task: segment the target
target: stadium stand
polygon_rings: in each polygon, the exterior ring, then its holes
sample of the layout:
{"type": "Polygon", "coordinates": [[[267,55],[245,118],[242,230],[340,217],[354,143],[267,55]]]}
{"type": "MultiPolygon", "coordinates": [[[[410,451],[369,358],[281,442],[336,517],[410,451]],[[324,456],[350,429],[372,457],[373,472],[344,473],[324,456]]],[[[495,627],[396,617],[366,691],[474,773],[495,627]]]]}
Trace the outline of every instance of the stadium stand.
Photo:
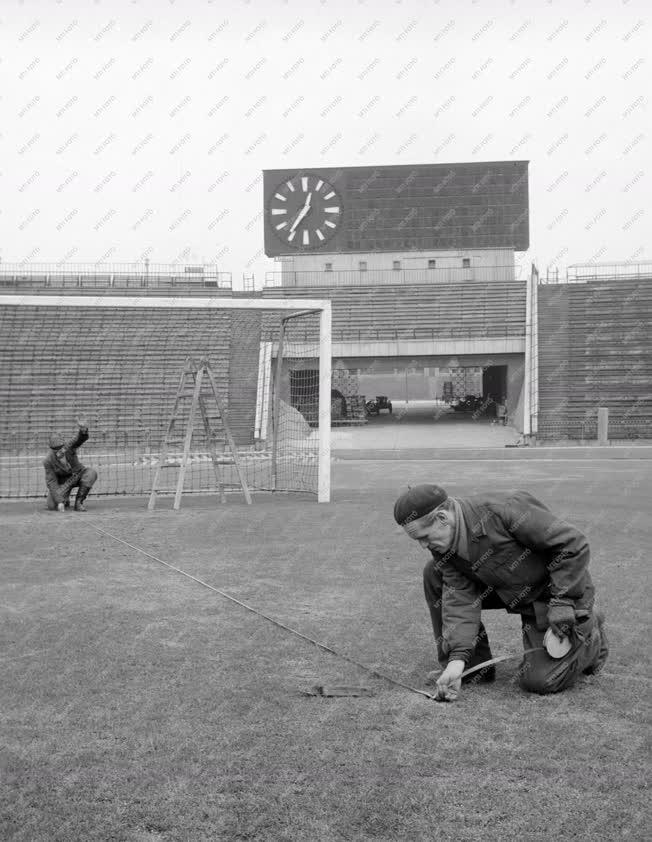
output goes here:
{"type": "Polygon", "coordinates": [[[525,335],[525,310],[526,286],[524,280],[504,281],[473,281],[454,283],[402,285],[375,287],[364,286],[336,287],[323,286],[297,287],[271,287],[263,290],[263,298],[304,297],[329,298],[333,308],[333,341],[357,341],[399,338],[466,338],[521,337],[525,335]]]}
{"type": "Polygon", "coordinates": [[[0,428],[4,433],[0,445],[4,453],[32,453],[46,449],[49,430],[70,427],[71,408],[87,414],[93,428],[93,443],[106,447],[158,447],[186,356],[205,356],[210,360],[237,444],[248,445],[253,442],[255,395],[258,373],[257,351],[261,333],[261,314],[237,311],[238,329],[232,332],[229,320],[237,317],[228,311],[193,310],[190,319],[187,310],[156,310],[145,307],[118,311],[95,308],[92,317],[73,308],[3,307],[0,295],[1,332],[0,355],[11,362],[0,374],[0,428]],[[149,349],[143,358],[142,348],[149,349]]]}
{"type": "Polygon", "coordinates": [[[567,439],[576,440],[597,438],[597,407],[606,407],[609,411],[609,437],[612,441],[652,437],[652,277],[613,277],[581,283],[540,284],[538,288],[539,302],[539,404],[538,437],[543,440],[567,439]]]}
{"type": "MultiPolygon", "coordinates": [[[[652,438],[652,275],[639,274],[560,282],[541,282],[538,287],[539,389],[538,440],[589,440],[597,438],[597,408],[609,408],[609,439],[652,438]]],[[[525,336],[526,282],[518,280],[468,281],[429,284],[267,287],[254,295],[269,299],[287,298],[330,299],[333,307],[333,341],[370,342],[397,339],[465,339],[520,338],[525,336]]],[[[130,346],[119,318],[107,319],[106,311],[89,334],[79,338],[72,315],[52,346],[54,324],[39,323],[40,351],[21,354],[22,337],[35,330],[3,312],[2,350],[13,363],[1,378],[3,427],[11,432],[1,444],[5,452],[32,452],[44,444],[44,432],[37,441],[27,439],[48,422],[57,426],[55,395],[58,368],[72,365],[66,354],[66,343],[82,341],[88,352],[86,364],[79,369],[79,393],[70,397],[78,403],[85,390],[98,392],[101,406],[102,384],[116,365],[129,365],[130,346]]],[[[67,286],[68,274],[38,274],[6,275],[0,289],[0,307],[3,293],[99,295],[159,295],[252,297],[252,293],[231,290],[230,277],[219,280],[219,292],[181,275],[151,276],[152,286],[138,288],[116,285],[115,274],[107,287],[108,273],[84,276],[76,286],[67,286]]],[[[151,311],[132,311],[130,318],[143,320],[144,342],[153,343],[153,358],[166,359],[169,380],[163,383],[160,372],[155,376],[153,390],[167,403],[176,384],[176,373],[188,353],[210,355],[220,334],[205,314],[193,313],[191,326],[185,313],[179,313],[172,329],[163,330],[151,311]]],[[[239,332],[242,353],[225,363],[215,363],[215,371],[240,444],[250,444],[252,424],[249,410],[242,415],[239,405],[251,407],[256,378],[252,366],[242,361],[254,358],[261,330],[266,331],[269,317],[264,315],[261,322],[239,332]],[[228,381],[242,383],[243,395],[227,394],[228,381]]],[[[106,439],[120,435],[138,441],[145,426],[130,408],[129,389],[125,389],[118,405],[108,404],[101,410],[100,429],[106,429],[106,439]]],[[[148,388],[142,379],[131,386],[136,391],[148,388]]],[[[314,328],[309,328],[305,340],[314,341],[314,328]]],[[[350,416],[362,421],[362,408],[350,416]]]]}

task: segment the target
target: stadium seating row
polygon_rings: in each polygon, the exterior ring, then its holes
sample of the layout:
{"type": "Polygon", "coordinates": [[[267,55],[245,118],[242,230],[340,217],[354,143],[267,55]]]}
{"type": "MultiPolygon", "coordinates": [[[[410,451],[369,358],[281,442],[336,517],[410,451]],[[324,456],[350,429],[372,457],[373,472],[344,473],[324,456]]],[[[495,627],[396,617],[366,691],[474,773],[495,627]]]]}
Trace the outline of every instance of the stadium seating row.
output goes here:
{"type": "Polygon", "coordinates": [[[3,305],[0,297],[1,318],[0,353],[9,363],[0,370],[0,450],[5,453],[29,453],[46,448],[48,432],[55,428],[69,429],[75,413],[86,414],[93,427],[93,441],[109,446],[111,442],[136,446],[157,445],[166,427],[183,364],[187,356],[206,356],[211,362],[220,395],[228,414],[238,444],[252,443],[257,376],[257,357],[247,353],[253,342],[257,351],[260,340],[260,315],[238,312],[238,323],[229,311],[203,310],[159,310],[142,308],[131,310],[15,307],[3,305]]]}
{"type": "Polygon", "coordinates": [[[263,290],[263,298],[291,297],[326,298],[331,300],[333,309],[333,340],[388,339],[402,337],[455,337],[464,338],[514,336],[523,336],[525,332],[525,282],[512,280],[499,282],[470,282],[370,287],[306,287],[271,288],[263,290]]]}
{"type": "Polygon", "coordinates": [[[609,437],[613,439],[652,438],[652,336],[648,328],[652,317],[652,277],[592,281],[582,284],[540,285],[539,293],[539,437],[550,439],[596,438],[597,433],[597,408],[603,406],[609,409],[609,437]]]}

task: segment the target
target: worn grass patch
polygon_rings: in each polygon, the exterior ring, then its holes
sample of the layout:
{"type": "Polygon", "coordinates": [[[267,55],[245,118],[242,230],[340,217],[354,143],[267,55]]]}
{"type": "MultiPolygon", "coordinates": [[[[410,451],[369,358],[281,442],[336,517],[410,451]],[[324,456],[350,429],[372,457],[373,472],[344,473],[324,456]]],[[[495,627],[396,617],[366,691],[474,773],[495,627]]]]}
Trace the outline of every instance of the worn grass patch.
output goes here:
{"type": "MultiPolygon", "coordinates": [[[[581,483],[553,477],[558,507],[588,533],[594,550],[593,573],[608,616],[612,653],[604,674],[555,697],[526,696],[512,682],[517,660],[499,665],[496,685],[467,689],[455,705],[439,705],[376,679],[302,641],[93,529],[91,523],[132,542],[329,645],[418,687],[433,664],[429,626],[419,578],[425,554],[396,531],[389,517],[394,490],[414,475],[399,465],[377,467],[378,488],[371,490],[373,468],[365,465],[366,491],[342,485],[332,506],[259,500],[250,510],[231,502],[224,508],[195,504],[178,513],[135,511],[94,500],[85,517],[6,507],[2,517],[2,723],[0,839],[34,842],[200,840],[395,840],[645,839],[649,824],[644,722],[649,712],[643,589],[646,581],[645,526],[626,490],[635,485],[640,507],[649,506],[651,483],[631,462],[631,471],[602,469],[587,495],[587,466],[581,483]],[[307,698],[300,692],[315,683],[362,684],[375,690],[372,698],[307,698]]],[[[519,619],[488,611],[485,616],[496,655],[520,650],[519,619]]],[[[521,464],[518,484],[553,504],[541,481],[544,466],[521,464]]],[[[478,465],[444,478],[460,494],[474,489],[478,465]]],[[[492,486],[514,479],[504,474],[492,486]]]]}

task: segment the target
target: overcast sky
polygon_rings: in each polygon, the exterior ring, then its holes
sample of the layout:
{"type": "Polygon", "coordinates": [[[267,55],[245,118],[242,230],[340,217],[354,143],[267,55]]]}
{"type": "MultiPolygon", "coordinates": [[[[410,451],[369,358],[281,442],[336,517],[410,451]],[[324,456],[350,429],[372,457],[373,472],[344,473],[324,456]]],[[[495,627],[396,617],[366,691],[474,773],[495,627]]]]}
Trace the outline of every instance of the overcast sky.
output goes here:
{"type": "Polygon", "coordinates": [[[257,284],[275,264],[263,256],[262,169],[526,159],[530,161],[530,253],[517,256],[521,264],[560,265],[592,261],[651,260],[649,89],[652,69],[649,3],[638,0],[323,0],[0,0],[2,47],[0,256],[4,262],[112,261],[212,262],[241,282],[242,274],[255,272],[257,284]]]}

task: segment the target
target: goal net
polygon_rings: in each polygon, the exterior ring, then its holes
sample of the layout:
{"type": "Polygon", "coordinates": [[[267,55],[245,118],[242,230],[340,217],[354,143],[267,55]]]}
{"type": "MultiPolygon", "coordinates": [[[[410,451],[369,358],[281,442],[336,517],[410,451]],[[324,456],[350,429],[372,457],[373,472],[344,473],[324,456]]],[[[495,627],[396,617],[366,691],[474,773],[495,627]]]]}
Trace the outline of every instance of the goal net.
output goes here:
{"type": "MultiPolygon", "coordinates": [[[[0,369],[0,498],[45,497],[43,461],[52,431],[73,438],[78,416],[88,421],[89,441],[78,451],[82,463],[97,470],[99,476],[93,494],[128,495],[149,494],[186,358],[205,359],[212,369],[220,401],[249,488],[255,491],[309,492],[326,502],[330,495],[330,302],[286,299],[48,296],[0,295],[0,342],[3,364],[0,369]]],[[[213,492],[217,486],[208,443],[195,424],[184,488],[186,492],[213,492]]],[[[241,490],[237,472],[225,457],[219,471],[226,490],[241,490]]],[[[174,491],[177,470],[160,471],[159,494],[174,491]]],[[[178,464],[182,448],[171,446],[166,459],[171,468],[178,464]]],[[[176,426],[185,428],[185,420],[180,413],[176,426]]]]}

